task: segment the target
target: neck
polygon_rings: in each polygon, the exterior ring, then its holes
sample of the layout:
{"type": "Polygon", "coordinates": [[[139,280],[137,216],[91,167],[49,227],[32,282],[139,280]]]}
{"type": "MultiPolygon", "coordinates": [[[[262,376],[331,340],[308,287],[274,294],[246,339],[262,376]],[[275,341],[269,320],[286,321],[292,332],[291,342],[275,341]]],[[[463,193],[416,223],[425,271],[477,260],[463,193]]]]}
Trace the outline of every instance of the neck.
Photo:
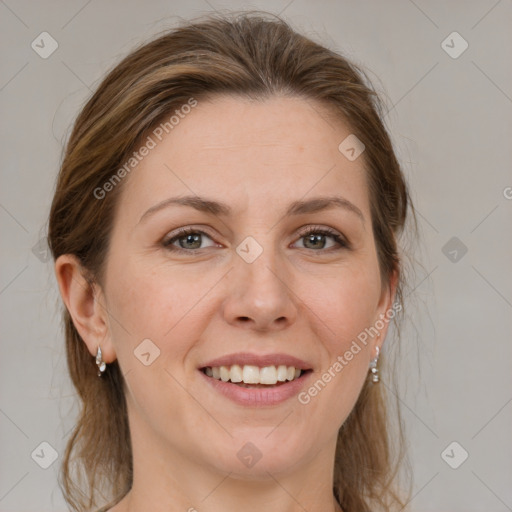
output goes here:
{"type": "Polygon", "coordinates": [[[257,512],[268,509],[284,512],[342,512],[332,493],[334,458],[336,439],[332,439],[323,449],[307,461],[296,464],[294,468],[282,468],[281,472],[273,468],[270,472],[262,457],[250,475],[221,471],[205,461],[198,460],[178,447],[159,442],[153,434],[149,433],[143,422],[129,421],[133,440],[145,440],[141,442],[133,441],[133,485],[127,496],[111,512],[138,512],[149,509],[153,512],[195,512],[199,511],[218,512],[228,512],[232,511],[257,512]]]}

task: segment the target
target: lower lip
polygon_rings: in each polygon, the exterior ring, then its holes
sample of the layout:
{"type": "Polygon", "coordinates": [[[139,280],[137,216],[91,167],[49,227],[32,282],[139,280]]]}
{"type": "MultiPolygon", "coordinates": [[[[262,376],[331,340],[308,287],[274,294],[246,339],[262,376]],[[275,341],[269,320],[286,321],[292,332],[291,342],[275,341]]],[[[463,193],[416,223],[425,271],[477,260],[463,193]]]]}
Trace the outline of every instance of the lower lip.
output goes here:
{"type": "Polygon", "coordinates": [[[301,389],[305,386],[310,377],[313,372],[310,371],[299,378],[285,383],[275,387],[261,388],[247,388],[239,386],[230,382],[221,381],[208,376],[200,370],[197,370],[212,388],[219,392],[234,402],[240,405],[256,407],[277,405],[284,402],[299,393],[301,389]]]}

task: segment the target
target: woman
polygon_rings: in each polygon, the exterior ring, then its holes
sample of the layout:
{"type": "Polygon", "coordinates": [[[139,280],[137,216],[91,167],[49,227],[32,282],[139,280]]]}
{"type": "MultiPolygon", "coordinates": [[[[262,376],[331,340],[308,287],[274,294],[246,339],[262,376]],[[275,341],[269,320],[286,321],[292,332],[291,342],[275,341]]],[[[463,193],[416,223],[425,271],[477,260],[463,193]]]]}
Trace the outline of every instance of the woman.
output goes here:
{"type": "Polygon", "coordinates": [[[397,241],[411,206],[404,178],[380,116],[376,95],[358,70],[347,60],[300,35],[282,21],[255,14],[227,17],[212,17],[180,27],[137,49],[110,72],[78,117],[65,152],[50,215],[49,238],[64,309],[69,370],[83,409],[67,448],[61,479],[65,497],[74,510],[90,510],[109,499],[106,509],[116,512],[141,511],[294,510],[355,512],[400,509],[404,505],[395,480],[402,451],[394,460],[386,409],[380,353],[391,320],[402,307],[403,272],[397,241]]]}

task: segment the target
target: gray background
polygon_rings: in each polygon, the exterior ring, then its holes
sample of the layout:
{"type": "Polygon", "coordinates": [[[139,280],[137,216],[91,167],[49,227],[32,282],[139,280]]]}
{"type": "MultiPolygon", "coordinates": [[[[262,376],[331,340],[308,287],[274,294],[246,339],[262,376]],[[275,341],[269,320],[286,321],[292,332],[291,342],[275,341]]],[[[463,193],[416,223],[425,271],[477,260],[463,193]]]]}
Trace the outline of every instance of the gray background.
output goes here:
{"type": "MultiPolygon", "coordinates": [[[[400,393],[408,434],[415,483],[411,511],[512,511],[512,385],[511,372],[512,282],[511,271],[512,238],[511,107],[512,2],[508,0],[456,1],[320,1],[290,0],[247,3],[211,0],[134,2],[108,1],[0,1],[1,80],[1,169],[0,222],[2,237],[0,279],[1,322],[0,421],[0,512],[66,510],[55,479],[75,410],[72,390],[67,377],[59,317],[58,296],[51,263],[37,244],[43,238],[62,147],[76,113],[105,72],[140,41],[187,18],[218,9],[258,8],[281,14],[298,29],[370,69],[391,110],[386,117],[417,205],[422,239],[414,255],[419,264],[413,278],[409,321],[405,329],[402,371],[405,385],[400,393]],[[441,44],[455,30],[470,44],[465,52],[453,59],[441,44]],[[60,46],[45,60],[30,45],[45,30],[60,46]],[[39,443],[49,442],[59,457],[46,471],[39,464],[50,463],[51,450],[39,443]],[[460,463],[463,448],[470,457],[455,470],[446,463],[460,463]],[[444,458],[440,455],[455,440],[459,445],[444,458]]],[[[461,50],[462,40],[450,38],[446,42],[452,53],[461,50]]]]}

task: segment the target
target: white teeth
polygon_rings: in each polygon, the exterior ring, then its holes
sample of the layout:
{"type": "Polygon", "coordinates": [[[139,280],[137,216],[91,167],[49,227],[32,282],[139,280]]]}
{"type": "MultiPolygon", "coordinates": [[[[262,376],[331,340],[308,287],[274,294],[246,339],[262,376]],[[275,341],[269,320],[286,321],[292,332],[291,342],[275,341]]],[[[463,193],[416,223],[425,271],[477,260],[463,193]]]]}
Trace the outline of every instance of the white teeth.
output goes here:
{"type": "Polygon", "coordinates": [[[292,366],[281,365],[277,366],[268,366],[260,368],[253,365],[233,365],[230,367],[226,366],[214,367],[206,367],[205,372],[208,376],[224,382],[230,381],[234,383],[256,384],[275,385],[279,382],[291,381],[300,377],[303,371],[292,366]]]}
{"type": "Polygon", "coordinates": [[[242,369],[239,365],[232,365],[230,371],[230,378],[231,382],[236,383],[242,382],[243,378],[243,374],[242,369]]]}
{"type": "Polygon", "coordinates": [[[282,382],[286,381],[287,373],[287,367],[284,365],[279,365],[277,369],[277,380],[281,382],[282,382]]]}
{"type": "Polygon", "coordinates": [[[277,371],[275,367],[276,366],[268,366],[270,367],[266,367],[262,368],[259,372],[260,374],[259,378],[261,384],[273,385],[277,383],[277,371]]]}
{"type": "Polygon", "coordinates": [[[221,366],[220,369],[220,377],[222,381],[227,382],[230,378],[230,373],[229,368],[225,366],[221,366]]]}
{"type": "Polygon", "coordinates": [[[259,370],[260,369],[256,366],[245,365],[243,368],[243,382],[249,384],[256,384],[260,383],[259,370]]]}

